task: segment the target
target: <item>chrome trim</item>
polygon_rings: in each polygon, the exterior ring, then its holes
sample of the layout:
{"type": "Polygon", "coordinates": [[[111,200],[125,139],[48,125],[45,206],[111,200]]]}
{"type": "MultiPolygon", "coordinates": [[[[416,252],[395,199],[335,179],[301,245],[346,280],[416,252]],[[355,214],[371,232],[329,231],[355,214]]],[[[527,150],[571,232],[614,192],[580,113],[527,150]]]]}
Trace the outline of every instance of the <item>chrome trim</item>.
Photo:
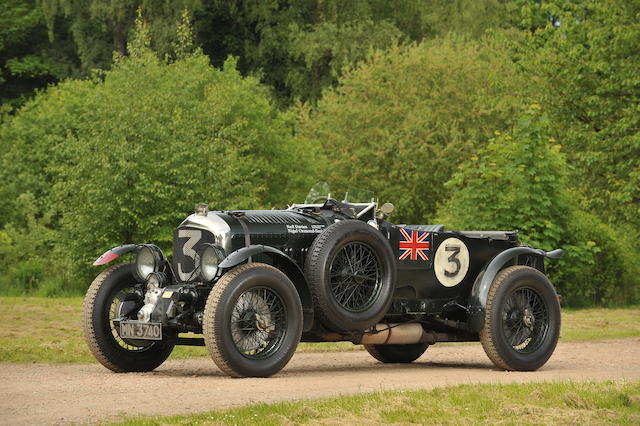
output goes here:
{"type": "Polygon", "coordinates": [[[231,243],[231,228],[225,221],[214,212],[209,212],[206,217],[193,214],[187,217],[179,226],[180,227],[186,226],[211,232],[214,236],[216,245],[222,248],[226,253],[230,253],[232,248],[231,243]]]}

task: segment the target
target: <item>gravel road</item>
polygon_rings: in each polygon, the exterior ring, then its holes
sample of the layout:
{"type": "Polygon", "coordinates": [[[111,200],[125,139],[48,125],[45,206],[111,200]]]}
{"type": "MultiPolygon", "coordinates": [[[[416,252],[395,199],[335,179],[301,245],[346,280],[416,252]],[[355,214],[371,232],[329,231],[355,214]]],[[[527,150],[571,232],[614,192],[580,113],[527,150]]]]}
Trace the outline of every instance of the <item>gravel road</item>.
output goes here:
{"type": "Polygon", "coordinates": [[[363,351],[320,353],[297,353],[287,367],[274,377],[266,379],[232,379],[222,374],[209,358],[169,361],[152,373],[114,374],[97,364],[56,365],[46,364],[0,364],[0,424],[28,424],[91,423],[116,419],[120,415],[182,414],[258,402],[307,399],[394,389],[416,389],[459,384],[573,380],[640,379],[640,338],[629,339],[560,343],[550,361],[537,372],[508,372],[496,370],[485,355],[480,344],[451,344],[431,347],[416,363],[405,365],[382,365],[363,351]]]}

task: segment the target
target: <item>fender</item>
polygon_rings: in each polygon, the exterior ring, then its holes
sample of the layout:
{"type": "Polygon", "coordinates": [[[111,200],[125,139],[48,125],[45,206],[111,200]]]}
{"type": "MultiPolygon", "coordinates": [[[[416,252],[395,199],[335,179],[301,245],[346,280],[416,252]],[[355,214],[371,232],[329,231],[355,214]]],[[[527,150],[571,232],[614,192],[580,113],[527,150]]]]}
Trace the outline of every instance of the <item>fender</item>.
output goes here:
{"type": "Polygon", "coordinates": [[[299,295],[303,309],[303,331],[309,331],[313,325],[314,313],[311,292],[302,270],[293,259],[281,251],[270,246],[258,245],[251,245],[237,250],[226,257],[219,265],[220,269],[229,269],[247,260],[251,263],[251,257],[260,254],[266,255],[273,261],[274,265],[289,277],[293,283],[299,295]]]}
{"type": "Polygon", "coordinates": [[[530,247],[513,247],[502,252],[497,255],[485,265],[478,275],[474,283],[469,300],[469,310],[468,329],[473,332],[479,332],[484,326],[485,310],[489,291],[492,283],[497,274],[511,261],[523,254],[528,254],[555,259],[560,258],[564,253],[563,249],[558,249],[548,252],[530,247]]]}
{"type": "Polygon", "coordinates": [[[138,246],[137,244],[125,244],[109,249],[98,258],[94,261],[93,266],[100,266],[106,264],[123,255],[132,251],[136,250],[138,246]]]}

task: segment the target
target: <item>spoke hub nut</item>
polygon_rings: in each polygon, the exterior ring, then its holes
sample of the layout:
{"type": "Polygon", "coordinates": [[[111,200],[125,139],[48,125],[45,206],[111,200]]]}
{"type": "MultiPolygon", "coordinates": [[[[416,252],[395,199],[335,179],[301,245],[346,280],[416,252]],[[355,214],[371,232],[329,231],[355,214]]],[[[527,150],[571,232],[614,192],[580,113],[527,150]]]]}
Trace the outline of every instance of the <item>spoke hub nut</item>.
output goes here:
{"type": "Polygon", "coordinates": [[[523,317],[523,322],[527,328],[533,328],[533,326],[535,322],[535,318],[529,309],[525,309],[525,311],[523,317]]]}

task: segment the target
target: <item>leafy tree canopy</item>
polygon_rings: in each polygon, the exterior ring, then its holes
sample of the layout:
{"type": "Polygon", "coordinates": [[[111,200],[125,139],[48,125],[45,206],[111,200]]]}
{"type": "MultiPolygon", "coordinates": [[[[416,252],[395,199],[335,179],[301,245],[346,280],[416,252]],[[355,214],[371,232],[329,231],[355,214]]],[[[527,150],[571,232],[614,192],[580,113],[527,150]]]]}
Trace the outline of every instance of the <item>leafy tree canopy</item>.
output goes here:
{"type": "Polygon", "coordinates": [[[538,33],[523,47],[528,59],[523,61],[531,78],[539,88],[539,93],[545,108],[553,118],[554,133],[562,135],[570,163],[575,166],[574,183],[585,196],[586,207],[611,223],[629,223],[640,232],[640,72],[640,21],[640,1],[593,1],[568,3],[559,16],[557,26],[550,25],[538,33]]]}
{"type": "Polygon", "coordinates": [[[495,129],[507,127],[521,107],[520,87],[524,85],[510,56],[508,45],[498,36],[471,43],[452,38],[426,41],[419,45],[394,48],[385,53],[377,52],[370,61],[345,76],[337,89],[326,92],[316,109],[306,106],[301,109],[299,132],[304,140],[317,147],[325,155],[319,166],[323,176],[344,187],[355,184],[375,190],[380,199],[392,201],[398,206],[396,220],[417,223],[432,220],[437,205],[448,196],[444,185],[458,165],[476,148],[485,144],[495,129]]]}
{"type": "MultiPolygon", "coordinates": [[[[77,66],[74,62],[73,45],[63,37],[51,43],[47,37],[47,30],[42,9],[38,7],[35,0],[5,0],[0,9],[0,103],[4,104],[4,109],[10,109],[20,105],[35,90],[64,77],[74,74],[77,66]]],[[[59,23],[61,29],[65,29],[66,23],[59,23]]]]}
{"type": "MultiPolygon", "coordinates": [[[[113,53],[127,54],[127,44],[131,37],[136,9],[141,8],[150,26],[154,49],[162,56],[173,53],[172,46],[176,39],[176,23],[183,10],[188,9],[193,17],[197,42],[215,66],[221,66],[229,55],[238,56],[238,69],[244,74],[258,73],[264,82],[275,90],[281,105],[288,105],[296,99],[316,101],[324,88],[335,85],[344,71],[370,56],[372,50],[383,49],[398,43],[412,42],[452,34],[479,37],[488,29],[543,25],[549,12],[548,2],[529,0],[403,0],[393,1],[351,0],[347,2],[338,0],[232,1],[173,0],[169,1],[129,0],[100,1],[96,0],[9,0],[7,11],[0,18],[6,29],[7,39],[18,53],[17,58],[5,72],[21,76],[24,84],[14,86],[4,97],[13,98],[31,94],[32,90],[68,76],[88,75],[96,68],[106,69],[111,66],[113,53]]],[[[4,55],[0,47],[0,65],[15,56],[8,52],[4,55]]]]}
{"type": "Polygon", "coordinates": [[[619,235],[593,215],[582,211],[577,195],[568,189],[569,168],[558,141],[551,137],[548,117],[539,112],[540,106],[534,103],[512,128],[495,132],[496,136],[460,165],[446,186],[452,190],[451,197],[438,208],[439,220],[454,229],[490,229],[519,230],[521,239],[532,246],[549,250],[561,247],[567,252],[562,260],[548,264],[552,279],[571,305],[609,302],[626,303],[639,299],[640,270],[629,247],[634,241],[627,235],[619,235]]]}
{"type": "MultiPolygon", "coordinates": [[[[299,184],[305,165],[304,150],[298,150],[292,142],[292,121],[290,116],[277,110],[265,88],[254,77],[243,78],[235,68],[235,60],[228,60],[223,69],[212,68],[199,50],[169,62],[158,58],[148,47],[147,28],[140,22],[139,37],[129,44],[130,56],[118,58],[112,70],[101,73],[88,81],[69,81],[39,95],[2,126],[0,135],[3,145],[12,153],[3,157],[2,179],[11,183],[3,189],[8,197],[11,193],[32,192],[39,201],[40,213],[49,213],[57,223],[58,237],[67,255],[86,265],[107,247],[128,242],[155,241],[168,248],[175,225],[192,211],[195,202],[208,202],[212,208],[264,208],[283,205],[298,189],[300,198],[304,190],[299,184]],[[45,172],[32,175],[34,163],[45,172]],[[287,186],[286,194],[279,189],[287,186]]],[[[8,209],[16,212],[15,204],[8,209]]]]}

